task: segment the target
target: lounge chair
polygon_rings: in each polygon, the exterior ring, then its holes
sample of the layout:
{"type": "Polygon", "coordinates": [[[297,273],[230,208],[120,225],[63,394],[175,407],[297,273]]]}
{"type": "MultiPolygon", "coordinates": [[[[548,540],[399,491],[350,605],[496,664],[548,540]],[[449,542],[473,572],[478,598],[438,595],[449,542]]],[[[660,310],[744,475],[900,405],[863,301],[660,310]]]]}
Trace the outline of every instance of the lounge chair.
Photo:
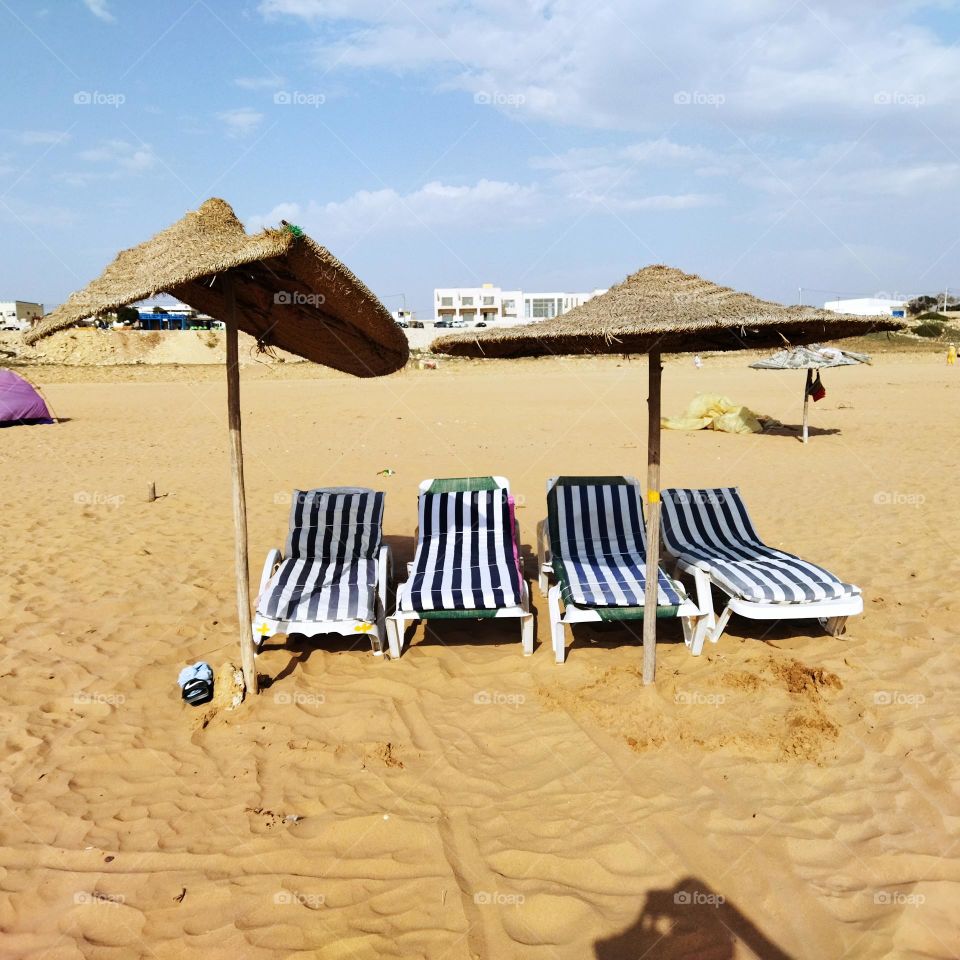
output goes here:
{"type": "Polygon", "coordinates": [[[665,552],[676,561],[678,569],[694,577],[698,604],[703,616],[690,643],[693,655],[699,655],[706,640],[717,643],[732,613],[759,620],[818,618],[827,631],[837,637],[843,632],[848,617],[862,613],[863,603],[859,587],[845,583],[826,570],[786,552],[766,546],[755,531],[737,487],[708,489],[669,489],[662,492],[662,540],[665,552]],[[711,586],[715,586],[729,598],[719,617],[714,610],[711,586]]]}
{"type": "Polygon", "coordinates": [[[294,491],[285,556],[275,549],[268,553],[263,569],[253,624],[256,649],[272,634],[300,634],[309,637],[330,633],[369,635],[374,655],[382,655],[385,608],[390,567],[390,549],[382,543],[383,493],[364,488],[348,487],[294,491]]]}
{"type": "MultiPolygon", "coordinates": [[[[548,596],[553,648],[557,664],[565,661],[564,625],[585,622],[640,620],[644,615],[646,576],[646,544],[640,486],[634,477],[552,477],[547,484],[548,517],[538,525],[539,582],[541,591],[548,596]],[[547,590],[551,575],[558,581],[547,590]]],[[[658,569],[658,599],[656,611],[657,618],[681,617],[685,636],[692,636],[699,611],[680,584],[658,569]]]]}
{"type": "Polygon", "coordinates": [[[407,623],[414,620],[449,619],[520,618],[523,651],[526,656],[533,653],[533,615],[530,609],[528,586],[522,575],[519,534],[507,480],[501,476],[426,480],[419,487],[417,543],[413,562],[408,565],[408,581],[397,588],[396,612],[386,620],[391,657],[400,657],[407,623]]]}

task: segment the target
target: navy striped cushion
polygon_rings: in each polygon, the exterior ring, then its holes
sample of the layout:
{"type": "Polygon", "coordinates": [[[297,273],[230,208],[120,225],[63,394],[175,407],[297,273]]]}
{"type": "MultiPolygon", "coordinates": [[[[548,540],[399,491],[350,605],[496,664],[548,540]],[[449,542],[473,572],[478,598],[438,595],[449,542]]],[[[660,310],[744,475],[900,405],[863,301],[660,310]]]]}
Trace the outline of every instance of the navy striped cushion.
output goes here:
{"type": "MultiPolygon", "coordinates": [[[[561,478],[549,491],[548,498],[551,550],[564,601],[582,606],[640,607],[644,605],[646,581],[646,551],[642,506],[637,485],[623,478],[561,478]]],[[[682,600],[669,578],[658,568],[658,606],[679,606],[682,600]]]]}
{"type": "Polygon", "coordinates": [[[381,546],[384,494],[364,488],[321,489],[294,492],[285,558],[258,598],[257,613],[272,619],[293,621],[376,620],[377,555],[381,546]]]}
{"type": "Polygon", "coordinates": [[[419,501],[419,537],[410,578],[401,592],[400,608],[404,610],[429,611],[438,610],[492,610],[519,605],[521,601],[520,578],[515,558],[515,541],[508,498],[505,489],[498,488],[493,490],[421,494],[419,501]]]}
{"type": "Polygon", "coordinates": [[[711,568],[711,576],[733,595],[750,601],[780,603],[801,603],[855,596],[861,592],[859,588],[841,581],[828,571],[793,555],[765,545],[756,533],[737,487],[706,489],[671,489],[663,491],[662,531],[665,547],[686,563],[706,562],[711,568]]]}
{"type": "Polygon", "coordinates": [[[266,587],[258,602],[257,613],[272,619],[303,622],[308,621],[375,620],[377,561],[371,558],[346,559],[332,562],[309,558],[289,558],[284,560],[266,587]]]}
{"type": "Polygon", "coordinates": [[[375,558],[381,545],[384,493],[359,488],[348,490],[325,490],[295,491],[285,556],[290,557],[305,557],[326,559],[359,558],[375,558]]]}

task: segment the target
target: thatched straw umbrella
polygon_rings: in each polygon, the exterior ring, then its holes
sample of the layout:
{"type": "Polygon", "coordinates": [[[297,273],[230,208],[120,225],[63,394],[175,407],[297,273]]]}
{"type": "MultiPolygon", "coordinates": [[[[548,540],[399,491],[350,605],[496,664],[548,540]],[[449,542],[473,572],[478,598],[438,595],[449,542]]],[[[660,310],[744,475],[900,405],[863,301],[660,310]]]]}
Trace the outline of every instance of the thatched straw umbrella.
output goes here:
{"type": "MultiPolygon", "coordinates": [[[[813,370],[871,363],[868,355],[824,347],[817,344],[779,351],[768,358],[750,364],[750,368],[776,370],[806,370],[801,439],[805,445],[808,441],[808,418],[810,397],[814,395],[813,370]]],[[[814,399],[820,399],[824,393],[816,394],[814,399]]]]}
{"type": "MultiPolygon", "coordinates": [[[[639,270],[621,283],[560,317],[540,322],[483,332],[439,337],[431,346],[433,352],[458,356],[507,358],[556,354],[649,354],[648,439],[647,581],[645,603],[648,610],[656,608],[657,567],[659,554],[660,500],[660,428],[661,354],[667,352],[696,352],[749,349],[808,343],[900,328],[903,324],[888,317],[859,317],[803,307],[789,307],[756,298],[666,266],[656,265],[639,270]]],[[[655,673],[656,617],[644,617],[644,683],[653,683],[655,673]]]]}
{"type": "Polygon", "coordinates": [[[278,348],[359,377],[386,375],[403,367],[408,357],[408,342],[380,302],[356,276],[332,254],[289,224],[248,236],[227,202],[212,198],[148,241],[120,253],[99,278],[78,292],[24,336],[28,345],[74,324],[164,291],[225,323],[229,427],[231,454],[237,593],[243,672],[248,691],[257,692],[252,639],[247,550],[247,529],[239,398],[238,329],[254,336],[260,349],[278,348]]]}

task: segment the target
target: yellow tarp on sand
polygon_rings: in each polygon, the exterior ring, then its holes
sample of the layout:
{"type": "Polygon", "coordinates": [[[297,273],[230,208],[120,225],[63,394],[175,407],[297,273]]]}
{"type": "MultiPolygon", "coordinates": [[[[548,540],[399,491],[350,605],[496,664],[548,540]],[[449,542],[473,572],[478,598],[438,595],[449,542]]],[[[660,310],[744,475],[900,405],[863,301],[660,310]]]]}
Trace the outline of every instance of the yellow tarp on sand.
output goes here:
{"type": "Polygon", "coordinates": [[[747,407],[735,404],[727,397],[711,394],[701,394],[694,398],[683,416],[674,418],[664,417],[661,421],[661,426],[666,429],[677,430],[689,430],[710,429],[723,432],[744,434],[761,432],[762,426],[754,413],[747,407]]]}

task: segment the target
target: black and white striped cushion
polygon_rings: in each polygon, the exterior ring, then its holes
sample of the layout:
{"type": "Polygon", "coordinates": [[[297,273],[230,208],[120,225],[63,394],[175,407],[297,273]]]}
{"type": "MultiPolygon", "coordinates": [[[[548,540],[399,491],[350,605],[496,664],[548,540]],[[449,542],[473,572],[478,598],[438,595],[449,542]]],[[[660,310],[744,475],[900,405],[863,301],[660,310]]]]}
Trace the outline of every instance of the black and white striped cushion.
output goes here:
{"type": "Polygon", "coordinates": [[[376,615],[377,557],[381,545],[384,494],[361,488],[295,491],[285,558],[267,585],[257,603],[257,612],[270,619],[296,621],[374,620],[376,615]]]}
{"type": "Polygon", "coordinates": [[[376,618],[377,560],[372,558],[360,558],[325,561],[318,558],[289,558],[284,560],[266,587],[258,605],[258,613],[272,619],[300,622],[357,620],[373,622],[376,618]]]}
{"type": "Polygon", "coordinates": [[[711,568],[711,576],[733,595],[750,601],[778,603],[801,603],[855,596],[861,592],[859,588],[841,581],[828,571],[793,555],[765,545],[756,533],[737,487],[707,489],[669,489],[662,492],[662,531],[665,547],[686,563],[707,562],[711,568]]]}
{"type": "Polygon", "coordinates": [[[338,489],[319,489],[294,492],[285,556],[335,559],[344,556],[373,558],[381,546],[384,493],[360,488],[338,489]]]}
{"type": "Polygon", "coordinates": [[[400,609],[421,611],[492,610],[519,605],[521,601],[520,579],[516,559],[513,526],[507,492],[503,489],[451,493],[422,493],[419,500],[419,538],[410,578],[401,592],[400,609]]]}
{"type": "MultiPolygon", "coordinates": [[[[623,478],[561,478],[547,494],[552,554],[564,602],[587,606],[639,607],[645,604],[646,569],[646,550],[642,506],[637,485],[623,478]]],[[[666,574],[658,568],[658,606],[679,606],[682,599],[666,574]]]]}

